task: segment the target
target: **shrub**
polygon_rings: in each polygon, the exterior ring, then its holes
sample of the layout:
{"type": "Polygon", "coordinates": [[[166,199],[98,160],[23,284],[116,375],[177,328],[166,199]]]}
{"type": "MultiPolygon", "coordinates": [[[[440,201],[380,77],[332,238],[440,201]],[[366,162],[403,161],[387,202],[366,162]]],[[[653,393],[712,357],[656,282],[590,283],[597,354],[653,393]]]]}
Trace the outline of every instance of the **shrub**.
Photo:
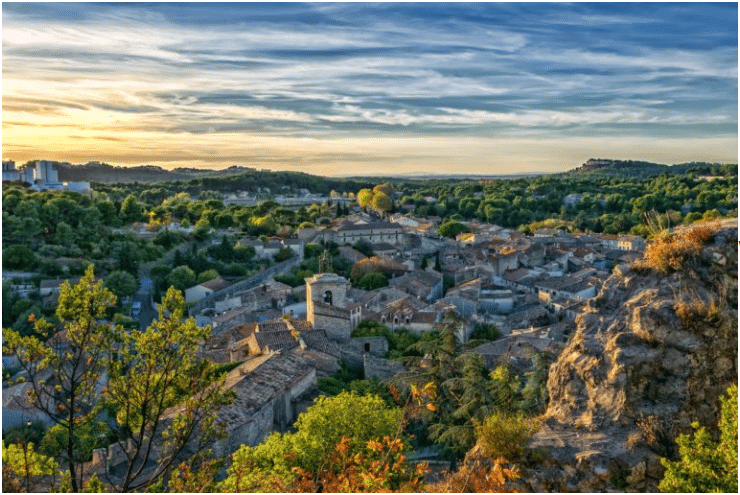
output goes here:
{"type": "Polygon", "coordinates": [[[492,458],[502,458],[512,461],[521,457],[530,437],[540,428],[535,419],[526,417],[522,414],[510,414],[497,412],[490,416],[482,423],[475,422],[476,437],[486,455],[492,458]]]}
{"type": "Polygon", "coordinates": [[[364,275],[359,279],[357,283],[357,287],[367,290],[372,290],[388,286],[389,284],[388,280],[383,274],[376,272],[371,272],[364,275]]]}
{"type": "Polygon", "coordinates": [[[695,431],[693,436],[679,435],[676,441],[679,447],[680,461],[672,462],[661,458],[661,462],[667,470],[658,488],[664,492],[715,492],[738,493],[738,392],[737,385],[732,385],[721,400],[721,414],[719,422],[719,442],[715,441],[705,428],[694,422],[695,431]]]}
{"type": "Polygon", "coordinates": [[[702,249],[713,237],[719,225],[712,223],[703,223],[671,232],[665,231],[659,234],[646,248],[642,259],[635,263],[634,267],[638,269],[648,268],[656,270],[665,274],[680,270],[688,262],[700,254],[702,249]]]}

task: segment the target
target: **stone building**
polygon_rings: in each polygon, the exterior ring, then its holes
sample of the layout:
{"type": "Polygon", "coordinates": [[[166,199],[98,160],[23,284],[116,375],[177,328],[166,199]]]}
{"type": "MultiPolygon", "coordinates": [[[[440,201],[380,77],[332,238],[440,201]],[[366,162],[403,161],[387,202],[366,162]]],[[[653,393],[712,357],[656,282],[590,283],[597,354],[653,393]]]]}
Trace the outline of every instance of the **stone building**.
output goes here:
{"type": "Polygon", "coordinates": [[[344,341],[349,339],[351,335],[351,327],[350,310],[348,306],[347,292],[349,288],[348,279],[332,273],[320,273],[306,279],[307,319],[314,328],[325,330],[329,338],[339,341],[344,341]]]}

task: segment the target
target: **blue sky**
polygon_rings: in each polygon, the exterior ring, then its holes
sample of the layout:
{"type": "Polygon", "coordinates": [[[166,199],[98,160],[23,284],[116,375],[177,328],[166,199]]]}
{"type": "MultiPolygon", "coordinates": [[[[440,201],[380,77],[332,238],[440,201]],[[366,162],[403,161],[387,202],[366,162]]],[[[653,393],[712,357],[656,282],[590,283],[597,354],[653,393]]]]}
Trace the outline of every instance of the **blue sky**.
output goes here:
{"type": "Polygon", "coordinates": [[[38,157],[82,163],[95,159],[118,165],[147,164],[219,168],[240,165],[332,175],[442,173],[490,174],[561,171],[576,167],[590,157],[608,157],[678,163],[690,161],[737,162],[738,106],[738,15],[736,3],[406,3],[250,3],[36,3],[3,3],[3,157],[21,162],[38,157]]]}

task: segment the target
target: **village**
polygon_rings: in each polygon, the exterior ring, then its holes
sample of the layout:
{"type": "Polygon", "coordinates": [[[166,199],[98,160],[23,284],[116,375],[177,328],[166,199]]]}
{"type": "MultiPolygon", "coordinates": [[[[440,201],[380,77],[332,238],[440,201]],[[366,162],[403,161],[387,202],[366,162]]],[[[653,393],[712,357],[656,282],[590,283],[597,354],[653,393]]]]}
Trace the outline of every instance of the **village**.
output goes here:
{"type": "MultiPolygon", "coordinates": [[[[226,376],[224,386],[234,392],[236,399],[217,414],[228,432],[215,451],[227,455],[243,444],[258,445],[271,431],[287,431],[300,413],[310,406],[318,393],[317,378],[333,375],[342,365],[361,370],[363,378],[386,381],[405,369],[400,360],[387,359],[388,343],[384,337],[352,337],[353,330],[366,319],[386,326],[392,332],[405,328],[418,336],[430,331],[452,311],[461,319],[456,333],[460,343],[467,343],[476,325],[489,324],[499,329],[501,337],[473,348],[490,370],[504,362],[522,374],[532,367],[532,351],[556,357],[574,331],[578,317],[616,265],[637,260],[645,246],[644,238],[629,235],[577,234],[543,227],[530,236],[489,224],[466,222],[469,231],[450,239],[437,235],[439,219],[396,214],[384,219],[356,208],[351,215],[333,220],[329,225],[298,229],[294,239],[241,239],[238,244],[253,246],[257,257],[271,258],[282,249],[290,249],[297,255],[249,279],[234,283],[220,277],[188,288],[183,292],[198,326],[211,326],[211,337],[201,346],[202,357],[216,364],[241,363],[226,376]],[[302,260],[306,245],[337,243],[339,256],[354,264],[380,263],[390,276],[387,286],[371,290],[355,289],[347,278],[332,272],[332,256],[325,250],[319,272],[305,280],[305,285],[293,287],[275,280],[274,275],[302,260]],[[372,260],[351,245],[366,242],[373,250],[372,260]]],[[[24,383],[3,390],[3,417],[9,420],[37,416],[18,402],[24,383]]],[[[107,471],[115,468],[116,458],[125,459],[104,448],[94,452],[91,468],[104,465],[107,471]]],[[[46,304],[53,307],[62,280],[41,281],[39,291],[46,304]]],[[[134,318],[142,306],[134,303],[134,318]]]]}
{"type": "Polygon", "coordinates": [[[342,362],[362,369],[365,379],[388,380],[403,369],[401,362],[385,359],[389,345],[384,337],[352,337],[353,328],[368,319],[387,326],[392,332],[403,327],[419,335],[429,331],[451,311],[463,318],[457,338],[465,344],[477,323],[493,324],[503,332],[501,338],[474,348],[491,370],[504,361],[524,372],[530,363],[532,350],[548,352],[555,358],[575,328],[576,320],[616,264],[634,261],[645,247],[644,239],[636,236],[578,235],[551,229],[540,229],[532,237],[488,224],[470,224],[472,232],[450,239],[438,238],[433,220],[394,215],[385,221],[361,212],[339,220],[323,230],[309,229],[298,232],[299,240],[247,241],[256,248],[258,256],[271,256],[287,245],[300,254],[308,238],[339,243],[341,256],[356,264],[367,257],[349,245],[364,240],[392,271],[388,286],[368,291],[351,287],[349,280],[331,272],[331,259],[324,258],[323,271],[306,280],[306,285],[294,288],[270,278],[255,287],[238,291],[221,278],[189,288],[184,292],[199,325],[211,325],[212,335],[202,348],[203,356],[216,363],[243,362],[225,380],[239,398],[221,412],[229,432],[224,448],[227,453],[242,444],[257,445],[272,430],[284,431],[315,396],[316,378],[334,373],[342,362]],[[422,269],[426,257],[439,257],[437,269],[430,263],[422,269]],[[455,283],[444,292],[445,276],[455,283]]]}

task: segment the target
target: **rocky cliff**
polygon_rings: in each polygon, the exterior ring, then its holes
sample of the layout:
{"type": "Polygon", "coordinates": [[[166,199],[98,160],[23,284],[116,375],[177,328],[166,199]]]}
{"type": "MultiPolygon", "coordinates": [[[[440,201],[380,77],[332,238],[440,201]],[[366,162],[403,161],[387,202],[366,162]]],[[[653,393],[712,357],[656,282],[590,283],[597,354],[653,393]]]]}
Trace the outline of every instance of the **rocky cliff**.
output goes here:
{"type": "MultiPolygon", "coordinates": [[[[550,399],[542,428],[529,445],[547,455],[547,460],[527,474],[529,488],[535,491],[655,491],[664,471],[659,458],[675,456],[675,435],[691,431],[691,421],[697,421],[716,430],[719,398],[731,383],[737,383],[738,313],[738,228],[736,219],[714,224],[698,250],[683,260],[680,267],[659,271],[646,265],[618,266],[581,317],[571,341],[550,369],[548,384],[550,399]]],[[[667,250],[659,255],[671,256],[667,250]]]]}

